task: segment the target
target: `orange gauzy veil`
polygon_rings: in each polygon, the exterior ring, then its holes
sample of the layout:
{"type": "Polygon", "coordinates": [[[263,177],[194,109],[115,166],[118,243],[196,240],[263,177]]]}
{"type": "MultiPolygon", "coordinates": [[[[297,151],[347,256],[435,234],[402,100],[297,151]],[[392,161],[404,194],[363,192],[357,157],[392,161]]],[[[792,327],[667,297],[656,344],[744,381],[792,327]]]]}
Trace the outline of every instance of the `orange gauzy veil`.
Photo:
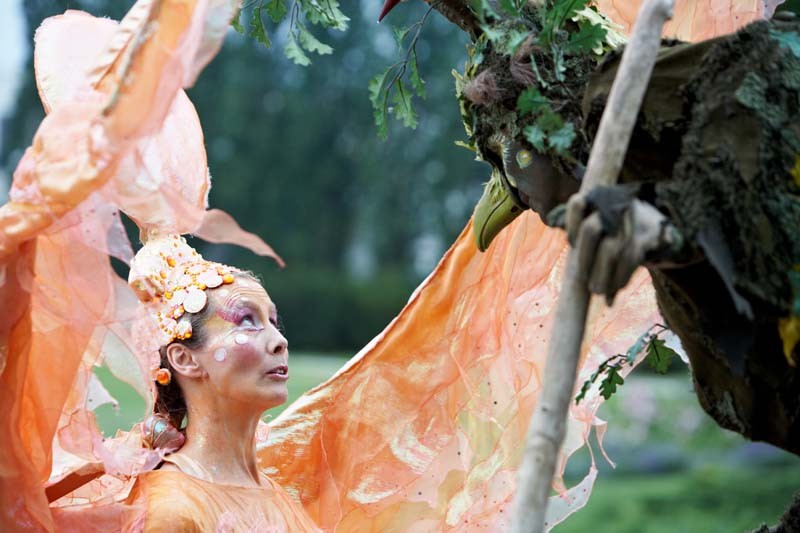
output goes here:
{"type": "MultiPolygon", "coordinates": [[[[141,525],[141,510],[123,504],[138,473],[154,468],[162,457],[142,447],[138,426],[111,439],[102,439],[92,409],[111,398],[91,372],[100,361],[152,403],[147,340],[133,331],[141,313],[131,290],[111,269],[109,256],[129,263],[133,253],[118,216],[123,210],[146,232],[191,233],[214,242],[232,242],[280,260],[261,239],[240,229],[228,214],[206,208],[209,180],[199,121],[182,88],[190,85],[219,48],[238,0],[139,0],[120,24],[74,11],[46,20],[36,34],[35,66],[40,94],[47,114],[15,172],[9,203],[0,208],[0,453],[0,531],[51,530],[109,531],[141,525]]],[[[501,234],[484,255],[475,250],[469,225],[392,323],[332,378],[302,397],[269,426],[260,426],[257,439],[261,469],[291,493],[323,530],[496,531],[507,525],[526,429],[540,388],[566,247],[563,233],[546,227],[529,212],[501,234]]],[[[591,307],[579,381],[585,380],[607,356],[624,351],[659,318],[647,274],[640,270],[611,309],[596,300],[591,307]]],[[[673,27],[685,40],[727,32],[766,13],[761,0],[679,0],[673,27]]],[[[606,425],[594,415],[602,400],[595,391],[571,410],[560,472],[570,455],[585,444],[593,428],[601,442],[606,425]]],[[[557,477],[549,522],[551,526],[585,503],[597,473],[593,465],[582,482],[568,489],[557,477]]],[[[633,20],[628,1],[598,0],[598,6],[623,26],[633,20]]]]}

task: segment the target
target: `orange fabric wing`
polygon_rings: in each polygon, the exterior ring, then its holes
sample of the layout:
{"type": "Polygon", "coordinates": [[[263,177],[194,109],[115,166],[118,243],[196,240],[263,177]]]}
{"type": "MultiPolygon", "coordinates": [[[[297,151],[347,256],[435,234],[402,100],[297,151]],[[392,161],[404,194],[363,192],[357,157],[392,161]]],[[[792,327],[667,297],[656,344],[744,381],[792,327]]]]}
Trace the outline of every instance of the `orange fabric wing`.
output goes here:
{"type": "MultiPolygon", "coordinates": [[[[101,22],[96,38],[114,34],[104,48],[110,59],[99,62],[103,72],[90,82],[90,76],[66,77],[59,86],[54,77],[41,76],[39,89],[49,112],[16,169],[8,203],[0,208],[0,299],[4,304],[0,327],[0,409],[4,414],[0,423],[0,529],[14,531],[54,529],[43,488],[51,473],[53,439],[62,423],[60,444],[90,457],[97,455],[98,433],[84,400],[92,364],[98,359],[107,329],[128,319],[131,308],[121,304],[117,288],[119,281],[110,266],[109,255],[128,261],[132,255],[115,207],[108,200],[116,195],[104,186],[120,172],[126,157],[135,152],[136,143],[162,128],[180,88],[191,82],[219,45],[223,32],[237,4],[229,0],[141,0],[117,30],[101,22]],[[207,25],[206,16],[221,19],[207,25]]],[[[198,175],[189,177],[199,200],[194,228],[198,226],[204,213],[207,172],[204,167],[198,175]]],[[[57,33],[40,33],[44,48],[64,49],[47,38],[57,33]]],[[[47,54],[37,57],[37,70],[48,70],[47,54]]],[[[137,172],[146,170],[144,161],[135,159],[128,165],[137,172]]],[[[75,39],[76,49],[96,41],[88,37],[75,39]]],[[[81,15],[71,12],[69,21],[82,24],[81,15]]],[[[89,65],[89,60],[79,54],[71,60],[89,65]]],[[[202,150],[201,135],[194,145],[202,150]]],[[[69,71],[69,62],[59,67],[69,71]]]]}
{"type": "MultiPolygon", "coordinates": [[[[345,531],[498,531],[507,528],[516,477],[529,422],[539,391],[567,244],[561,231],[549,229],[533,213],[527,213],[501,234],[484,255],[476,250],[469,225],[396,319],[332,379],[302,397],[272,424],[271,437],[258,456],[266,473],[299,498],[322,529],[345,531]]],[[[597,299],[592,305],[583,356],[583,378],[609,355],[626,351],[636,338],[659,319],[647,273],[641,270],[610,310],[597,299]]],[[[593,416],[600,403],[595,390],[589,399],[572,410],[566,454],[581,446],[593,425],[602,423],[593,416]]],[[[585,482],[555,498],[552,524],[585,502],[595,475],[591,471],[585,482]]]]}

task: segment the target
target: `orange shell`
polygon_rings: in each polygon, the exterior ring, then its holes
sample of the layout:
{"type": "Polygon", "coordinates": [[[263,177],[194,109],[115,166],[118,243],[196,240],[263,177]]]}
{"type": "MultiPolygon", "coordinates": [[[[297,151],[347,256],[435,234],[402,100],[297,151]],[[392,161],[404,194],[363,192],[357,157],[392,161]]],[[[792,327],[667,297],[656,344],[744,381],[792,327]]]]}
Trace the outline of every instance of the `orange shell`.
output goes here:
{"type": "Polygon", "coordinates": [[[155,380],[159,385],[164,386],[168,385],[171,381],[171,372],[167,369],[163,368],[159,368],[156,373],[155,380]]]}

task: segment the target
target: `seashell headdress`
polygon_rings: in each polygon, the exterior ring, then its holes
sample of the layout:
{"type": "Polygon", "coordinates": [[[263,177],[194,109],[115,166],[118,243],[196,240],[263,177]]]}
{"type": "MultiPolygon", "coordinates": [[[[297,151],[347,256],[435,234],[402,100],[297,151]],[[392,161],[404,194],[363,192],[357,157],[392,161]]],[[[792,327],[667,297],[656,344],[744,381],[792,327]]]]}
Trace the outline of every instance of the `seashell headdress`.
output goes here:
{"type": "Polygon", "coordinates": [[[159,345],[164,346],[176,340],[189,339],[192,335],[192,327],[187,313],[196,313],[204,310],[208,300],[206,290],[226,284],[233,283],[236,268],[206,260],[179,235],[167,235],[151,237],[138,252],[131,264],[128,282],[148,311],[157,322],[161,336],[159,345]]]}

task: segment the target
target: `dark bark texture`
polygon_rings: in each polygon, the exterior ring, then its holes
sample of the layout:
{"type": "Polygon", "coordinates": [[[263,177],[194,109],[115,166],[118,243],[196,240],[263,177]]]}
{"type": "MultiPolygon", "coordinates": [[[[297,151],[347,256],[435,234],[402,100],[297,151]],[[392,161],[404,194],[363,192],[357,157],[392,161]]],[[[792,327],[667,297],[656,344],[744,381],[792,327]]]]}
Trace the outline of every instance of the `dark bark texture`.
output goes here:
{"type": "MultiPolygon", "coordinates": [[[[800,42],[797,23],[757,22],[733,34],[695,45],[671,43],[663,49],[627,155],[622,181],[638,189],[637,195],[662,209],[687,238],[690,260],[683,268],[650,269],[662,315],[681,340],[691,362],[696,391],[701,404],[720,426],[737,432],[750,439],[765,441],[800,455],[800,371],[785,357],[778,321],[793,314],[796,297],[789,277],[800,260],[800,190],[792,174],[800,151],[800,59],[791,45],[800,42]]],[[[618,61],[611,57],[590,80],[583,100],[589,132],[598,119],[618,61]]]]}

